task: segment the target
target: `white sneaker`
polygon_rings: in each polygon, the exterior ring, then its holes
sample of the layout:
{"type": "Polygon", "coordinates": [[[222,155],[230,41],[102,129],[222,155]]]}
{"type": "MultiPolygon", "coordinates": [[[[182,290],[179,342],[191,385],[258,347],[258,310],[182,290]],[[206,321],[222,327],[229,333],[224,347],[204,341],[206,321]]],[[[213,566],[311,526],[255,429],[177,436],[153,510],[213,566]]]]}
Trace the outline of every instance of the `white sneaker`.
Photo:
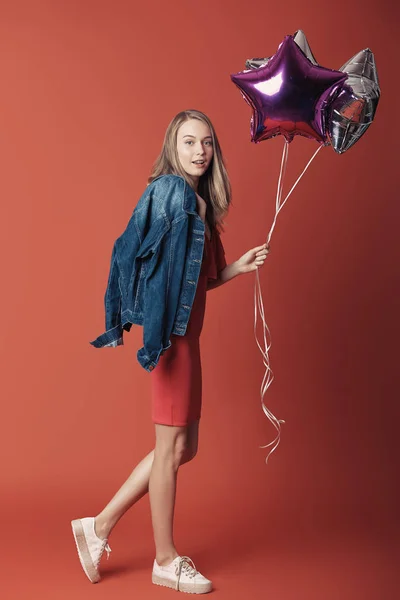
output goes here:
{"type": "Polygon", "coordinates": [[[111,550],[106,539],[99,538],[95,532],[95,517],[88,517],[71,521],[72,529],[81,564],[87,576],[92,583],[98,582],[101,577],[98,568],[102,553],[106,550],[108,560],[111,550]]]}
{"type": "Polygon", "coordinates": [[[193,562],[188,556],[177,556],[169,565],[163,566],[158,565],[156,559],[154,560],[152,576],[152,583],[172,588],[178,591],[201,594],[212,591],[212,582],[204,577],[202,574],[197,571],[193,562]]]}

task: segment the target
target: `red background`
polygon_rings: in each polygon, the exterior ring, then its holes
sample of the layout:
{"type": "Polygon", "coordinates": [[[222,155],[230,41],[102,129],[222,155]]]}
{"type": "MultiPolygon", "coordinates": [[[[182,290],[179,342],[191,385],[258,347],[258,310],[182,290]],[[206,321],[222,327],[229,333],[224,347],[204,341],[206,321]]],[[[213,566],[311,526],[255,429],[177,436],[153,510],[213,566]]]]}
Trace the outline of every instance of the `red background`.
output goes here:
{"type": "MultiPolygon", "coordinates": [[[[209,293],[202,343],[204,392],[198,456],[179,471],[175,529],[177,550],[192,557],[197,567],[214,582],[215,594],[222,598],[338,599],[392,600],[398,551],[398,400],[399,278],[398,131],[397,16],[392,2],[329,2],[206,1],[141,2],[80,0],[1,2],[0,39],[0,106],[2,290],[1,297],[2,432],[1,447],[4,464],[1,477],[3,597],[9,600],[31,598],[161,598],[173,593],[150,584],[154,552],[148,496],[132,508],[112,534],[110,562],[103,562],[104,581],[92,587],[78,564],[69,520],[97,514],[155,442],[150,415],[150,380],[135,359],[143,331],[137,325],[125,337],[125,347],[96,350],[88,342],[104,331],[103,300],[113,242],[126,226],[160,148],[168,121],[181,109],[196,108],[205,112],[215,125],[226,159],[234,193],[223,241],[229,263],[265,240],[272,222],[283,137],[256,144],[250,143],[250,110],[229,75],[243,69],[246,58],[273,55],[284,36],[302,28],[320,65],[336,69],[362,48],[370,47],[375,54],[382,91],[375,122],[356,146],[340,157],[330,148],[322,149],[280,214],[271,241],[271,252],[260,272],[267,321],[272,336],[271,365],[275,378],[264,399],[277,418],[285,419],[281,444],[265,466],[263,446],[276,435],[261,409],[259,391],[264,369],[253,333],[254,274],[240,277],[209,293]]],[[[296,137],[290,147],[286,191],[317,147],[314,141],[296,137]]]]}

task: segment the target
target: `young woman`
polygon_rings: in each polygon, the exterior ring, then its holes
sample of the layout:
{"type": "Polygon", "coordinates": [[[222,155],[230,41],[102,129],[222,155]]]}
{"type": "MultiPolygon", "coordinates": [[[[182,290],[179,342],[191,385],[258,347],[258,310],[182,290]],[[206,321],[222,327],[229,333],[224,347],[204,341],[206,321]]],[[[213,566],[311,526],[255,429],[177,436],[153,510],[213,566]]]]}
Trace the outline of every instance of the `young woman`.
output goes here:
{"type": "Polygon", "coordinates": [[[251,249],[233,263],[227,265],[219,231],[231,200],[231,190],[221,150],[214,127],[206,115],[196,110],[187,110],[175,115],[167,129],[162,150],[154,166],[148,184],[161,176],[176,175],[184,179],[196,194],[197,212],[205,226],[204,249],[198,281],[185,335],[171,335],[171,346],[161,353],[156,367],[151,372],[152,418],[155,425],[155,448],[136,467],[130,476],[103,510],[95,517],[85,517],[71,522],[81,564],[90,581],[94,583],[100,581],[99,562],[105,549],[108,557],[111,549],[107,542],[112,529],[127,510],[149,491],[156,554],[153,565],[152,579],[153,583],[192,593],[204,593],[212,590],[212,582],[197,571],[191,558],[178,554],[173,537],[173,521],[178,467],[192,460],[197,451],[202,398],[202,377],[199,340],[203,324],[207,291],[226,283],[238,275],[251,272],[263,265],[270,248],[265,244],[251,249]]]}

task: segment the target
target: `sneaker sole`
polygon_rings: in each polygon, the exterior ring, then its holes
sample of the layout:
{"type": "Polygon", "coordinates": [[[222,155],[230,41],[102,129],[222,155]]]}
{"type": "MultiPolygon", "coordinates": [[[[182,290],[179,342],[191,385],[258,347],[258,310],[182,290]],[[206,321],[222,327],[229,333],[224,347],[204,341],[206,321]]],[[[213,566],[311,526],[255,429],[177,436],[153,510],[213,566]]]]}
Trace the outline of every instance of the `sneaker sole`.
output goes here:
{"type": "Polygon", "coordinates": [[[81,521],[79,519],[71,521],[72,529],[79,558],[82,567],[89,580],[93,583],[100,581],[101,577],[98,571],[94,565],[91,558],[87,544],[81,521]]]}
{"type": "Polygon", "coordinates": [[[174,590],[188,593],[196,594],[209,593],[212,589],[212,584],[202,584],[196,585],[195,590],[192,585],[187,583],[180,583],[178,590],[176,590],[176,583],[168,579],[159,577],[153,573],[152,576],[152,580],[153,584],[154,584],[174,589],[174,590]]]}

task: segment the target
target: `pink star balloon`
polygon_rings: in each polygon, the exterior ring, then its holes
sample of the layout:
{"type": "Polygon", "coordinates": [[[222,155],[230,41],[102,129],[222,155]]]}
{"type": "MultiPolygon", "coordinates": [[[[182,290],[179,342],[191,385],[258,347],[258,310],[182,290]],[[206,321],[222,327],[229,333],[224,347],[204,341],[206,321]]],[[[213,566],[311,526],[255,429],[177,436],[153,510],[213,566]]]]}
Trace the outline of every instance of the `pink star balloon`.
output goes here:
{"type": "Polygon", "coordinates": [[[275,55],[271,57],[266,65],[256,69],[247,70],[231,75],[231,79],[241,91],[244,98],[254,111],[251,120],[251,140],[256,143],[282,134],[287,142],[291,142],[295,135],[301,135],[323,144],[327,143],[326,124],[328,111],[330,104],[340,92],[347,77],[346,73],[325,68],[310,61],[295,42],[293,36],[287,35],[280,45],[275,55]]]}

